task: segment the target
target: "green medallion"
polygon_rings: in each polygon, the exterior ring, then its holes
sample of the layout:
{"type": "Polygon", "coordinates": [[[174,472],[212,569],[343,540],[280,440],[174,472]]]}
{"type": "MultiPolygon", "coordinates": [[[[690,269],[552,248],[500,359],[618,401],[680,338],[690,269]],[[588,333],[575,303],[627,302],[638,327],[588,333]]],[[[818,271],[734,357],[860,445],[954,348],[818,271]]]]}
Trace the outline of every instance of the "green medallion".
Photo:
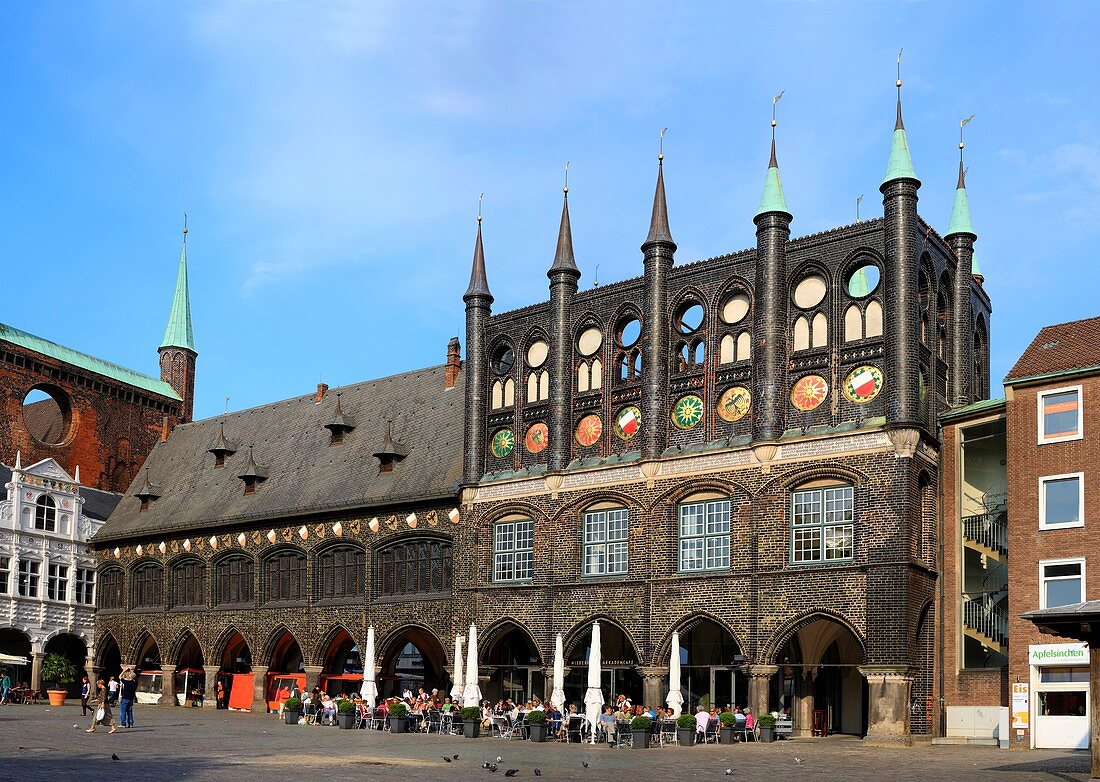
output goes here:
{"type": "Polygon", "coordinates": [[[672,412],[672,421],[676,427],[686,430],[694,428],[703,418],[703,400],[698,395],[690,394],[680,398],[676,403],[672,412]]]}
{"type": "Polygon", "coordinates": [[[509,429],[503,428],[498,430],[493,434],[490,446],[491,453],[497,458],[502,458],[508,456],[514,448],[515,442],[514,433],[509,429]]]}

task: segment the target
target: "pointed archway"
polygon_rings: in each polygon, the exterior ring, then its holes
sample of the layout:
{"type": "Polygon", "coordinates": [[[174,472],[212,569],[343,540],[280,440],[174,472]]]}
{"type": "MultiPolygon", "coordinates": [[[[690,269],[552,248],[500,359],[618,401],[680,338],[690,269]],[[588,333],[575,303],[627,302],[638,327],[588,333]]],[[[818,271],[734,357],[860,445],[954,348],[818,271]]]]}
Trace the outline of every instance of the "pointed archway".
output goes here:
{"type": "MultiPolygon", "coordinates": [[[[640,704],[644,696],[642,679],[638,671],[639,655],[630,637],[623,628],[609,620],[600,618],[601,648],[602,690],[607,703],[615,703],[619,695],[623,695],[640,704]]],[[[565,678],[564,687],[567,702],[579,703],[583,709],[583,699],[587,686],[588,663],[591,651],[592,629],[593,620],[588,619],[572,631],[565,645],[565,667],[571,670],[565,678]]]]}
{"type": "Polygon", "coordinates": [[[97,678],[107,682],[112,676],[116,678],[121,674],[121,651],[119,646],[112,635],[108,633],[101,638],[97,645],[96,664],[97,678]]]}
{"type": "MultiPolygon", "coordinates": [[[[65,657],[74,667],[78,672],[74,681],[63,687],[67,692],[69,697],[79,697],[87,658],[87,646],[81,638],[69,633],[59,633],[47,641],[44,650],[45,654],[58,653],[65,657]]],[[[54,682],[42,681],[40,686],[54,687],[54,682]]]]}
{"type": "Polygon", "coordinates": [[[363,665],[359,648],[355,640],[346,629],[341,627],[334,630],[322,653],[322,672],[320,678],[321,689],[333,697],[340,693],[348,695],[360,691],[363,679],[363,665]]]}
{"type": "Polygon", "coordinates": [[[215,659],[219,666],[214,695],[217,709],[250,709],[253,702],[255,689],[252,671],[252,653],[244,636],[234,628],[230,628],[223,634],[219,652],[215,651],[215,659]]]}
{"type": "Polygon", "coordinates": [[[526,629],[514,622],[508,622],[487,634],[491,640],[486,648],[484,659],[489,672],[489,682],[485,688],[484,697],[489,700],[510,699],[519,705],[535,697],[546,698],[544,666],[535,643],[526,629]]]}
{"type": "Polygon", "coordinates": [[[201,704],[205,696],[205,688],[206,674],[204,666],[205,662],[201,648],[195,636],[188,630],[177,645],[174,690],[179,705],[201,704]]]}
{"type": "Polygon", "coordinates": [[[379,678],[380,693],[382,697],[400,696],[406,689],[415,694],[422,688],[429,692],[433,689],[438,689],[442,692],[450,691],[451,683],[446,664],[446,654],[441,642],[430,630],[412,625],[397,632],[383,644],[381,659],[382,672],[379,678]]]}

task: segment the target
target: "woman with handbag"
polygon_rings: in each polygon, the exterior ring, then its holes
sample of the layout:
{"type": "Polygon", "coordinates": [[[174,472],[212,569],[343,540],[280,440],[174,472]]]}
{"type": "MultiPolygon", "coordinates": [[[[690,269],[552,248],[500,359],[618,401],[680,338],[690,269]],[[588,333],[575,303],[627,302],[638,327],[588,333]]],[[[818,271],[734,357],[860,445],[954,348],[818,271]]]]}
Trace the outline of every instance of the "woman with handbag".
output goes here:
{"type": "Polygon", "coordinates": [[[100,724],[110,727],[109,733],[116,733],[116,728],[113,722],[107,687],[101,678],[97,683],[97,692],[95,701],[98,703],[98,708],[93,716],[93,720],[86,732],[91,733],[95,732],[96,726],[100,724]]]}

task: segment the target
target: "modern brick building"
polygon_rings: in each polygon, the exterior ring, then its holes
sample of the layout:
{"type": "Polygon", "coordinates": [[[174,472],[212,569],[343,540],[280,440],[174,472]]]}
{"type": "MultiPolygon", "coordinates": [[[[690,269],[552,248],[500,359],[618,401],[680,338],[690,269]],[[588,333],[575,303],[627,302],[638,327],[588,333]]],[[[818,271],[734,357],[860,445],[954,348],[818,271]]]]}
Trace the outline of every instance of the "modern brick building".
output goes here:
{"type": "Polygon", "coordinates": [[[366,628],[375,627],[382,692],[420,683],[448,689],[455,636],[476,622],[485,696],[544,694],[556,636],[564,636],[568,698],[580,700],[592,621],[602,623],[605,696],[624,693],[654,705],[665,701],[673,632],[679,633],[686,700],[791,709],[798,731],[815,726],[903,744],[932,730],[939,454],[936,419],[947,406],[969,404],[987,394],[990,302],[974,272],[973,233],[961,165],[953,215],[943,237],[917,214],[918,179],[911,162],[899,102],[883,193],[884,217],[792,240],[774,142],[756,222],[757,247],[677,267],[661,162],[638,278],[582,291],[565,200],[546,302],[494,315],[480,221],[466,303],[466,362],[459,372],[459,345],[451,342],[447,365],[304,397],[181,427],[160,444],[95,542],[100,558],[99,666],[138,663],[178,686],[181,667],[232,683],[238,704],[270,702],[279,680],[355,682],[366,628]]]}
{"type": "Polygon", "coordinates": [[[1086,564],[1100,555],[1100,539],[1088,526],[1100,510],[1092,467],[1099,455],[1090,425],[1100,414],[1100,317],[1042,328],[1005,379],[1006,397],[961,408],[944,416],[945,510],[943,584],[944,645],[941,649],[948,737],[1011,739],[1011,747],[1088,747],[1089,649],[1042,633],[1020,614],[1098,598],[1087,586],[1086,564]],[[994,715],[1001,707],[1010,712],[1011,724],[999,723],[994,715]]]}

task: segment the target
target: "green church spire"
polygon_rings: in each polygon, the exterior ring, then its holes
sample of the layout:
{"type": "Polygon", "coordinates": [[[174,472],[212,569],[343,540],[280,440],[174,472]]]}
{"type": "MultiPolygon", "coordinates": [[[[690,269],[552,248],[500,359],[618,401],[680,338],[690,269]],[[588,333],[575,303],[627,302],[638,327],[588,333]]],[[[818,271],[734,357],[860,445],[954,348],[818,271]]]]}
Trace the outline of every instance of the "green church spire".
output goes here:
{"type": "Polygon", "coordinates": [[[775,109],[784,92],[773,98],[773,116],[771,122],[772,131],[771,150],[769,165],[766,175],[764,188],[758,209],[754,217],[771,212],[780,212],[789,214],[782,187],[776,155],[775,130],[777,123],[775,116],[775,109]]]}
{"type": "Polygon", "coordinates": [[[166,330],[160,348],[176,347],[186,349],[196,353],[190,311],[186,247],[187,229],[185,218],[184,235],[174,296],[166,330]]]}
{"type": "Polygon", "coordinates": [[[977,253],[975,251],[972,255],[972,277],[977,280],[982,281],[984,277],[979,266],[977,253]]]}
{"type": "Polygon", "coordinates": [[[961,161],[960,162],[958,182],[948,228],[945,237],[958,233],[965,233],[974,234],[970,213],[968,198],[965,182],[965,170],[961,161]]]}
{"type": "Polygon", "coordinates": [[[900,75],[901,54],[899,52],[898,61],[898,78],[895,84],[898,90],[896,120],[887,167],[883,183],[898,179],[907,178],[919,181],[912,163],[906,134],[902,117],[901,94],[902,81],[900,75]]]}

